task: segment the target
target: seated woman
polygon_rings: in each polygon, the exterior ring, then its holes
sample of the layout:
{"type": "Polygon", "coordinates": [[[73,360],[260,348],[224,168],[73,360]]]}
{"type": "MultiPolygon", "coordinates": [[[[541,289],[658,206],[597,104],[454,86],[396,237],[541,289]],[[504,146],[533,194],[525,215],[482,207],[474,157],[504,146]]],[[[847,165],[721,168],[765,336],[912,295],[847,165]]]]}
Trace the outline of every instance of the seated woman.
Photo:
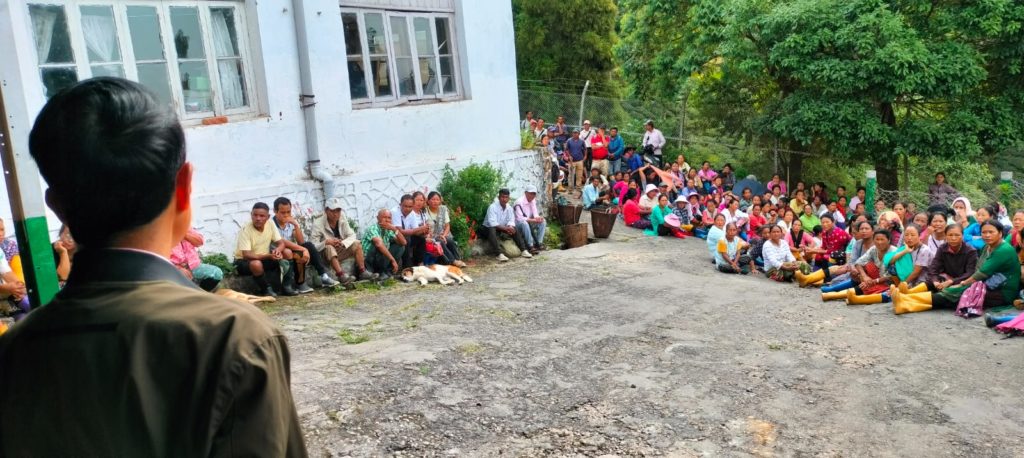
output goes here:
{"type": "Polygon", "coordinates": [[[811,262],[815,253],[809,251],[814,249],[813,235],[809,232],[805,231],[800,220],[793,221],[791,230],[786,235],[786,239],[794,253],[794,256],[806,262],[811,262]]]}
{"type": "Polygon", "coordinates": [[[953,202],[951,206],[953,210],[953,220],[964,228],[965,228],[976,222],[975,218],[975,214],[972,208],[971,203],[966,197],[957,197],[953,202]]]}
{"type": "Polygon", "coordinates": [[[740,231],[741,237],[746,239],[749,220],[749,215],[746,213],[739,210],[740,201],[734,197],[729,197],[728,205],[727,206],[723,213],[725,215],[727,224],[735,224],[740,231]]]}
{"type": "Polygon", "coordinates": [[[887,265],[892,266],[900,282],[900,287],[906,289],[919,286],[926,289],[928,268],[935,253],[921,241],[920,235],[921,231],[917,225],[911,224],[906,227],[903,238],[904,242],[903,246],[887,260],[887,265]]]}
{"type": "Polygon", "coordinates": [[[810,265],[798,260],[792,254],[791,248],[785,239],[782,227],[775,225],[769,228],[769,238],[762,247],[762,255],[767,276],[771,279],[780,282],[791,282],[797,272],[804,274],[810,273],[810,265]]]}
{"type": "MultiPolygon", "coordinates": [[[[430,228],[429,239],[441,245],[443,256],[438,259],[439,263],[453,265],[460,268],[467,267],[462,260],[458,245],[451,231],[451,216],[448,207],[442,204],[443,198],[439,192],[433,191],[428,194],[427,205],[424,213],[426,225],[430,228]]],[[[523,204],[514,207],[515,214],[524,218],[532,210],[523,198],[523,204]]]]}
{"type": "Polygon", "coordinates": [[[709,196],[706,200],[702,218],[706,226],[713,225],[715,219],[719,214],[719,201],[713,196],[709,196]]]}
{"type": "MultiPolygon", "coordinates": [[[[944,227],[944,241],[938,250],[934,253],[932,261],[928,268],[926,286],[929,291],[936,292],[961,283],[973,274],[977,270],[978,253],[973,247],[965,243],[963,239],[963,229],[957,222],[944,227]]],[[[919,288],[914,292],[920,292],[919,288]]]]}
{"type": "Polygon", "coordinates": [[[993,208],[985,206],[977,209],[975,213],[976,222],[966,227],[963,233],[964,241],[976,249],[980,250],[986,245],[981,235],[981,225],[991,219],[995,211],[993,208]]]}
{"type": "Polygon", "coordinates": [[[184,275],[205,291],[212,292],[216,290],[223,278],[223,271],[215,266],[201,263],[198,248],[204,245],[204,236],[192,227],[186,234],[183,240],[178,243],[171,251],[169,258],[170,262],[184,275]]]}
{"type": "Polygon", "coordinates": [[[986,286],[982,303],[984,308],[991,308],[1012,303],[1018,295],[1021,275],[1020,263],[1014,248],[1002,238],[1003,228],[997,221],[988,220],[982,223],[981,233],[985,244],[978,259],[978,268],[973,274],[956,285],[947,286],[937,293],[927,291],[902,293],[897,287],[890,289],[894,303],[894,313],[899,314],[926,311],[935,308],[955,308],[966,290],[976,282],[984,282],[986,286]]]}
{"type": "Polygon", "coordinates": [[[76,243],[72,236],[68,227],[63,224],[59,232],[59,237],[57,241],[53,243],[53,250],[59,284],[61,288],[67,280],[71,270],[72,262],[78,248],[76,243]]]}
{"type": "Polygon", "coordinates": [[[716,258],[718,241],[725,236],[725,228],[726,224],[724,215],[718,213],[713,220],[713,224],[709,229],[706,236],[707,248],[713,262],[716,258]]]}
{"type": "Polygon", "coordinates": [[[748,223],[749,230],[747,236],[748,240],[756,235],[758,228],[767,224],[767,220],[762,213],[762,206],[757,204],[751,204],[748,223]]]}
{"type": "Polygon", "coordinates": [[[750,271],[750,257],[743,254],[748,245],[738,236],[739,230],[734,223],[728,223],[725,229],[725,233],[724,237],[720,238],[717,244],[715,260],[718,270],[723,273],[740,274],[747,275],[750,271]]]}
{"type": "Polygon", "coordinates": [[[817,226],[821,225],[820,219],[818,215],[814,210],[813,205],[805,205],[802,210],[803,212],[799,218],[803,228],[809,231],[813,230],[817,226]]]}
{"type": "Polygon", "coordinates": [[[680,224],[674,228],[692,235],[693,227],[693,217],[690,211],[690,206],[686,197],[681,195],[676,198],[671,214],[675,216],[679,223],[680,224]]]}
{"type": "Polygon", "coordinates": [[[905,224],[907,221],[907,211],[906,204],[902,202],[897,202],[893,204],[892,211],[896,214],[901,224],[905,224]]]}
{"type": "Polygon", "coordinates": [[[769,238],[771,226],[767,224],[762,224],[757,226],[751,234],[749,241],[750,246],[748,253],[750,260],[750,271],[753,272],[764,268],[763,247],[769,238]]]}
{"type": "Polygon", "coordinates": [[[851,227],[852,233],[851,240],[847,245],[845,249],[844,256],[845,260],[840,265],[831,267],[831,274],[833,278],[829,285],[821,289],[823,293],[834,292],[849,288],[845,283],[852,279],[853,272],[856,272],[856,261],[862,257],[873,244],[874,227],[865,220],[856,221],[851,227]]]}
{"type": "Polygon", "coordinates": [[[796,213],[790,208],[787,207],[782,210],[782,215],[781,219],[777,224],[784,229],[784,234],[788,234],[792,230],[792,226],[796,218],[796,213]]]}
{"type": "Polygon", "coordinates": [[[919,236],[923,243],[926,242],[931,230],[930,222],[928,213],[920,212],[915,214],[907,224],[916,224],[920,230],[919,236]]]}
{"type": "Polygon", "coordinates": [[[622,214],[626,225],[638,229],[647,229],[651,228],[651,224],[650,220],[642,218],[640,209],[636,200],[637,190],[635,189],[629,189],[624,197],[624,202],[622,214]]]}
{"type": "Polygon", "coordinates": [[[836,292],[822,294],[823,300],[830,300],[846,298],[848,305],[861,305],[885,302],[889,300],[888,286],[890,282],[890,278],[886,272],[885,256],[897,250],[891,244],[891,235],[887,230],[879,229],[874,232],[873,239],[874,243],[863,256],[856,261],[854,265],[856,269],[852,275],[852,279],[841,285],[835,286],[836,292]]]}
{"type": "Polygon", "coordinates": [[[945,241],[945,231],[947,224],[947,219],[945,213],[937,212],[929,215],[928,219],[929,225],[928,234],[925,243],[936,255],[939,252],[940,248],[945,241]]]}
{"type": "Polygon", "coordinates": [[[892,245],[897,246],[900,244],[903,230],[903,222],[894,211],[884,211],[878,214],[877,226],[882,229],[889,231],[891,238],[892,245]]]}
{"type": "Polygon", "coordinates": [[[1006,239],[1015,249],[1019,254],[1022,250],[1022,245],[1024,245],[1024,238],[1022,238],[1022,234],[1024,234],[1024,210],[1017,210],[1014,214],[1011,221],[1011,229],[1006,239]]]}
{"type": "Polygon", "coordinates": [[[672,214],[672,209],[669,205],[667,194],[660,194],[657,199],[657,203],[652,210],[650,217],[651,228],[645,231],[645,235],[658,236],[669,236],[673,235],[673,227],[665,222],[665,217],[672,214]]]}

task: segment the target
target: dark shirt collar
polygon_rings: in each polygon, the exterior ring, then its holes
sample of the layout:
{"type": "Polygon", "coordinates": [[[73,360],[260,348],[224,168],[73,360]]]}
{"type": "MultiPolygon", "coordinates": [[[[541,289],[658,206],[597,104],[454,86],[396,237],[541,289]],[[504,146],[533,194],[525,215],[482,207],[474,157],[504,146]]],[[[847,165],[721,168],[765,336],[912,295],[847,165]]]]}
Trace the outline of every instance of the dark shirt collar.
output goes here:
{"type": "Polygon", "coordinates": [[[87,249],[75,255],[70,273],[65,290],[90,283],[111,282],[136,282],[167,281],[191,288],[198,288],[195,284],[189,280],[175,267],[167,260],[153,253],[140,250],[120,249],[87,249]]]}

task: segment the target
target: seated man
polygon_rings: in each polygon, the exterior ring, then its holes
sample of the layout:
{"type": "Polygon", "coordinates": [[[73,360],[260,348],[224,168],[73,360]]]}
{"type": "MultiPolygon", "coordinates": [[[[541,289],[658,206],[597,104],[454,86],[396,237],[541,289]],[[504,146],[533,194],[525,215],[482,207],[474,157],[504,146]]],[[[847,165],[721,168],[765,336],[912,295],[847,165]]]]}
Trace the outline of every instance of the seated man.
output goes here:
{"type": "Polygon", "coordinates": [[[367,228],[362,239],[362,249],[366,256],[366,266],[375,273],[379,274],[381,279],[387,279],[394,275],[398,275],[401,269],[400,262],[407,247],[407,240],[401,231],[392,224],[392,212],[382,208],[377,215],[377,223],[367,228]]]}
{"type": "Polygon", "coordinates": [[[517,200],[515,204],[516,226],[517,231],[522,232],[527,247],[533,255],[544,249],[544,239],[546,231],[546,221],[544,217],[540,215],[536,202],[537,188],[532,185],[528,185],[525,190],[524,196],[517,200]]]}
{"type": "Polygon", "coordinates": [[[288,296],[298,295],[289,285],[281,286],[280,262],[283,258],[285,243],[275,225],[267,223],[270,218],[268,204],[258,201],[251,210],[251,222],[242,228],[238,235],[236,250],[234,255],[236,269],[239,275],[251,275],[255,281],[261,294],[273,297],[277,297],[277,290],[288,296]]]}
{"type": "Polygon", "coordinates": [[[183,275],[204,290],[210,292],[214,291],[218,286],[223,278],[223,271],[218,267],[207,264],[202,264],[197,248],[204,245],[204,236],[192,227],[185,235],[183,240],[172,248],[169,259],[183,275]]]}
{"type": "Polygon", "coordinates": [[[508,257],[502,251],[498,239],[500,234],[503,239],[512,238],[517,246],[521,251],[521,256],[525,258],[532,258],[532,254],[527,249],[521,232],[516,230],[515,223],[515,217],[512,207],[508,205],[510,198],[510,190],[502,188],[499,192],[498,199],[489,206],[483,225],[492,253],[497,253],[497,259],[502,262],[508,261],[508,257]]]}
{"type": "MultiPolygon", "coordinates": [[[[367,271],[363,247],[343,212],[341,198],[331,198],[326,202],[324,215],[319,217],[314,221],[311,236],[314,247],[323,259],[329,262],[340,282],[349,283],[355,280],[368,280],[376,278],[376,274],[367,271]],[[342,270],[341,261],[354,257],[356,270],[354,277],[347,274],[342,270]]],[[[338,284],[324,272],[320,277],[325,286],[333,286],[338,284]]]]}
{"type": "Polygon", "coordinates": [[[401,262],[403,268],[423,265],[426,251],[426,237],[429,233],[429,228],[426,224],[420,212],[414,211],[415,201],[413,195],[407,194],[400,197],[400,205],[391,210],[391,219],[407,241],[401,262]]]}
{"type": "Polygon", "coordinates": [[[306,284],[306,266],[310,264],[319,272],[324,273],[327,269],[314,246],[306,240],[302,229],[292,215],[292,208],[291,201],[284,197],[278,197],[274,202],[274,215],[272,220],[285,242],[285,248],[283,252],[284,285],[295,289],[298,294],[306,294],[314,291],[306,284]]]}
{"type": "Polygon", "coordinates": [[[5,256],[0,256],[0,300],[5,300],[7,307],[4,307],[6,314],[12,317],[19,322],[29,311],[31,307],[27,297],[26,285],[17,277],[7,261],[5,256]]]}
{"type": "Polygon", "coordinates": [[[592,176],[589,183],[583,189],[582,201],[584,208],[588,210],[595,209],[604,208],[610,205],[610,198],[607,192],[602,190],[601,177],[599,176],[592,176]]]}
{"type": "Polygon", "coordinates": [[[609,183],[606,177],[602,174],[600,169],[596,167],[592,167],[590,174],[590,178],[587,180],[589,184],[591,178],[596,177],[600,179],[601,184],[599,190],[604,191],[609,191],[610,187],[609,183]]]}

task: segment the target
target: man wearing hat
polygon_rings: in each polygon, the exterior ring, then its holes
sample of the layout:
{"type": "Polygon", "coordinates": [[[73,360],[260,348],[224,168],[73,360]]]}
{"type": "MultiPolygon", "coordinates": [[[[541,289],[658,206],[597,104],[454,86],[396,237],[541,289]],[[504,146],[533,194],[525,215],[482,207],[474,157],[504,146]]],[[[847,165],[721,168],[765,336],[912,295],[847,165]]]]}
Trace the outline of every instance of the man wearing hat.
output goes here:
{"type": "Polygon", "coordinates": [[[580,131],[573,129],[572,136],[566,143],[565,157],[568,167],[568,175],[569,187],[571,191],[575,191],[579,187],[583,186],[585,173],[583,167],[586,156],[586,148],[585,143],[580,137],[580,131]]]}
{"type": "Polygon", "coordinates": [[[525,258],[532,258],[532,254],[527,249],[522,232],[516,230],[516,218],[512,206],[508,205],[510,198],[510,190],[502,188],[499,192],[498,198],[488,208],[483,225],[485,234],[492,252],[497,254],[497,259],[502,262],[510,260],[502,251],[499,242],[499,233],[501,238],[512,238],[521,252],[521,256],[525,258]]]}
{"type": "Polygon", "coordinates": [[[546,220],[540,213],[536,202],[537,190],[536,186],[529,184],[526,188],[523,196],[515,202],[514,209],[517,231],[522,233],[524,241],[528,249],[532,254],[536,254],[544,249],[544,241],[546,230],[546,220]]]}
{"type": "MultiPolygon", "coordinates": [[[[365,255],[361,243],[342,210],[343,203],[340,198],[335,197],[327,200],[324,214],[314,220],[311,237],[314,247],[321,255],[323,260],[330,265],[341,283],[350,283],[355,280],[372,280],[376,275],[367,271],[365,263],[365,255]],[[354,257],[356,270],[352,276],[347,274],[342,270],[341,262],[354,257]]],[[[325,286],[333,286],[338,284],[322,271],[320,279],[325,286]]]]}
{"type": "MultiPolygon", "coordinates": [[[[583,140],[585,147],[585,151],[584,170],[590,170],[592,166],[593,154],[593,141],[597,132],[591,128],[591,124],[589,120],[585,120],[580,131],[580,139],[583,140]]],[[[584,184],[580,182],[581,186],[584,184]]]]}

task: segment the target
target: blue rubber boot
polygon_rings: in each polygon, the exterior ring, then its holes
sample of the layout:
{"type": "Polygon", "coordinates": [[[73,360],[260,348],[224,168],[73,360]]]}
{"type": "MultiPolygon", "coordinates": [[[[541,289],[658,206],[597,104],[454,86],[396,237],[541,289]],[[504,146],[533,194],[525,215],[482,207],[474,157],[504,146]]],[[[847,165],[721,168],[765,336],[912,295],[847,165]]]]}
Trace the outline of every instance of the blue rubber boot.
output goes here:
{"type": "Polygon", "coordinates": [[[841,291],[852,288],[856,286],[855,282],[853,280],[850,280],[833,285],[826,285],[821,288],[821,292],[825,293],[841,291]]]}

